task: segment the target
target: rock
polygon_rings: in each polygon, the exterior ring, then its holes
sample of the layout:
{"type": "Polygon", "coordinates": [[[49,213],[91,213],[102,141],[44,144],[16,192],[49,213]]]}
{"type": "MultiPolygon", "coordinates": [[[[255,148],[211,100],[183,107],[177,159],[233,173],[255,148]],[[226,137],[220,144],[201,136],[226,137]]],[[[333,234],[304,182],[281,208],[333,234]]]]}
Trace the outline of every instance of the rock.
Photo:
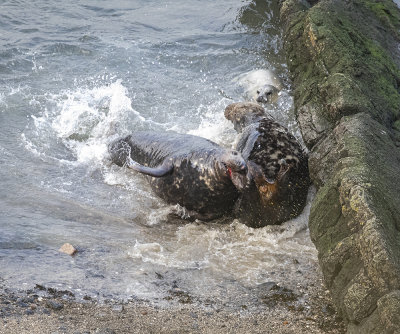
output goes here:
{"type": "Polygon", "coordinates": [[[117,333],[113,330],[108,328],[103,328],[105,329],[97,329],[95,332],[95,334],[115,334],[117,333]]]}
{"type": "Polygon", "coordinates": [[[59,311],[59,310],[63,309],[64,305],[63,304],[56,301],[50,300],[48,302],[47,300],[46,306],[51,309],[55,311],[59,311]]]}
{"type": "Polygon", "coordinates": [[[123,305],[119,304],[114,305],[112,307],[112,311],[117,312],[122,312],[124,309],[123,305]]]}
{"type": "Polygon", "coordinates": [[[25,314],[28,315],[33,315],[34,313],[34,311],[30,309],[29,309],[25,311],[25,314]]]}
{"type": "Polygon", "coordinates": [[[77,249],[72,246],[72,245],[68,243],[64,243],[59,250],[59,252],[61,252],[73,256],[71,255],[75,255],[77,253],[77,249]]]}
{"type": "Polygon", "coordinates": [[[400,9],[390,0],[375,1],[369,0],[323,0],[317,1],[281,0],[281,19],[284,25],[285,51],[293,81],[295,109],[303,138],[310,151],[309,164],[310,175],[318,190],[311,209],[309,225],[311,237],[316,246],[326,285],[331,291],[335,307],[348,324],[348,333],[389,333],[400,332],[400,195],[400,175],[398,171],[400,163],[399,137],[400,121],[400,56],[398,50],[398,41],[400,37],[400,9]]]}
{"type": "Polygon", "coordinates": [[[47,315],[51,315],[51,313],[48,309],[44,309],[43,308],[42,313],[47,315]]]}
{"type": "Polygon", "coordinates": [[[23,308],[27,308],[30,306],[28,304],[21,301],[18,301],[17,304],[18,306],[23,308]]]}

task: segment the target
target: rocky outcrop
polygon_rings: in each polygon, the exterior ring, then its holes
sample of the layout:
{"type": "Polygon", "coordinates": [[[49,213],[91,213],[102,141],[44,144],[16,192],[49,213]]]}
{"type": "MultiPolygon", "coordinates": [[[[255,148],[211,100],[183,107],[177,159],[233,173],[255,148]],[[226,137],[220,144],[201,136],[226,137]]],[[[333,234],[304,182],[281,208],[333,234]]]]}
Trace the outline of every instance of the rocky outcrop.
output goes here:
{"type": "Polygon", "coordinates": [[[293,80],[296,113],[305,143],[310,150],[309,166],[311,178],[318,189],[311,211],[309,225],[312,239],[318,249],[320,262],[326,284],[331,291],[338,311],[347,322],[349,333],[400,333],[400,46],[400,9],[390,0],[373,1],[369,0],[327,0],[315,1],[287,0],[280,2],[287,60],[293,80]]]}

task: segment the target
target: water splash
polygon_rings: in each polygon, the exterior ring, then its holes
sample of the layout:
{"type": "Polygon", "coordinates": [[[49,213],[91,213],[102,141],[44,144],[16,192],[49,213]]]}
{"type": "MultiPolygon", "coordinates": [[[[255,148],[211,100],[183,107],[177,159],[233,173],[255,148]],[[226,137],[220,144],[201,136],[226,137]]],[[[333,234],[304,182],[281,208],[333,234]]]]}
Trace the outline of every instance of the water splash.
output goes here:
{"type": "Polygon", "coordinates": [[[268,226],[258,229],[248,227],[235,220],[226,225],[197,223],[190,223],[179,227],[171,238],[165,240],[137,241],[126,253],[133,259],[139,259],[143,262],[163,266],[167,268],[194,269],[209,272],[209,276],[218,279],[232,279],[246,286],[253,286],[273,280],[288,286],[295,286],[301,278],[299,272],[308,270],[309,266],[316,264],[316,250],[308,237],[308,218],[311,200],[314,195],[313,188],[309,193],[308,205],[300,216],[279,226],[268,226]],[[292,278],[282,281],[281,273],[285,273],[292,278]]]}
{"type": "Polygon", "coordinates": [[[197,111],[201,117],[200,123],[197,129],[190,130],[188,133],[194,135],[200,136],[211,140],[223,146],[228,146],[236,136],[236,134],[233,128],[232,123],[227,120],[224,116],[224,110],[227,105],[233,101],[226,98],[223,98],[210,105],[200,105],[197,110],[197,111]]]}
{"type": "Polygon", "coordinates": [[[101,162],[107,155],[107,143],[116,136],[127,131],[123,124],[127,121],[133,119],[141,123],[144,119],[137,111],[132,108],[132,103],[127,88],[123,85],[121,80],[117,80],[108,85],[102,85],[91,88],[79,87],[74,90],[63,91],[57,94],[46,94],[46,106],[40,116],[32,116],[36,130],[34,134],[40,138],[29,138],[25,133],[22,138],[27,149],[38,154],[43,152],[35,142],[45,145],[51,145],[53,141],[60,141],[73,153],[78,163],[88,164],[93,161],[101,162]]]}

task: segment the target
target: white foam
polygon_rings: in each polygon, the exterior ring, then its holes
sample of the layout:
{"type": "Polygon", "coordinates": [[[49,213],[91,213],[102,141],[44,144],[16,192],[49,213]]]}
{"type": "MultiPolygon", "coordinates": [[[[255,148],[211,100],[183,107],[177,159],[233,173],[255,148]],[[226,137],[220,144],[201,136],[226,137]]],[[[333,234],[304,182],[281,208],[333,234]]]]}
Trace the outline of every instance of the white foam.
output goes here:
{"type": "Polygon", "coordinates": [[[212,271],[214,277],[229,277],[248,285],[261,284],[270,279],[265,274],[272,271],[295,272],[302,266],[306,268],[308,264],[317,262],[317,251],[309,239],[307,223],[313,191],[311,191],[308,203],[303,213],[298,217],[279,226],[269,226],[257,229],[251,228],[235,220],[229,225],[211,225],[196,223],[185,224],[177,229],[174,236],[167,240],[160,240],[149,242],[137,242],[128,252],[128,256],[146,262],[173,268],[193,268],[212,271]],[[295,260],[301,261],[299,265],[295,260]]]}
{"type": "Polygon", "coordinates": [[[137,197],[144,198],[156,199],[157,197],[153,195],[153,193],[146,190],[141,189],[145,189],[148,184],[144,178],[140,175],[134,172],[131,172],[125,168],[121,168],[114,165],[109,169],[104,171],[103,175],[104,183],[113,186],[122,186],[129,191],[134,190],[137,197]]]}
{"type": "Polygon", "coordinates": [[[197,129],[190,130],[188,133],[194,135],[206,138],[211,140],[223,146],[230,146],[236,136],[232,123],[224,117],[224,112],[225,108],[231,101],[225,98],[223,98],[215,103],[207,106],[201,105],[199,106],[197,111],[201,116],[201,120],[199,125],[197,129]]]}
{"type": "MultiPolygon", "coordinates": [[[[37,117],[32,115],[36,129],[36,133],[40,139],[41,145],[48,145],[56,140],[60,140],[73,151],[78,163],[89,163],[103,160],[107,154],[107,144],[110,139],[124,131],[123,126],[123,120],[133,115],[136,119],[143,120],[145,119],[136,111],[132,107],[128,92],[120,79],[110,84],[91,88],[79,87],[74,90],[63,91],[54,95],[49,94],[45,97],[51,107],[44,108],[41,116],[37,117]]],[[[25,137],[25,147],[35,153],[42,152],[37,150],[25,137]]]]}
{"type": "Polygon", "coordinates": [[[76,91],[66,92],[64,100],[58,102],[59,113],[52,123],[53,128],[56,130],[59,136],[65,138],[77,132],[90,131],[91,136],[104,136],[104,131],[110,130],[113,121],[118,121],[121,114],[126,113],[133,112],[140,116],[131,106],[131,101],[127,94],[127,90],[122,84],[121,79],[107,86],[96,87],[91,89],[79,89],[76,91]]]}
{"type": "Polygon", "coordinates": [[[159,224],[166,223],[168,220],[168,215],[172,212],[173,208],[173,206],[169,206],[164,204],[161,207],[156,210],[150,210],[146,221],[146,225],[151,226],[157,225],[159,224]]]}
{"type": "Polygon", "coordinates": [[[177,249],[167,249],[159,243],[154,242],[150,243],[141,243],[136,241],[135,245],[127,252],[129,256],[135,259],[140,259],[144,262],[161,265],[171,268],[184,269],[199,269],[204,266],[204,255],[199,253],[195,254],[189,253],[182,252],[181,244],[176,244],[177,249]]]}
{"type": "Polygon", "coordinates": [[[38,151],[37,147],[31,141],[27,139],[24,133],[21,134],[21,139],[23,144],[25,148],[26,149],[33,154],[37,156],[42,156],[45,154],[43,153],[38,151]]]}
{"type": "MultiPolygon", "coordinates": [[[[0,106],[8,107],[7,106],[7,105],[4,100],[5,98],[5,97],[4,93],[0,92],[0,106]]],[[[4,112],[5,109],[1,108],[3,109],[0,109],[1,112],[4,112]]]]}

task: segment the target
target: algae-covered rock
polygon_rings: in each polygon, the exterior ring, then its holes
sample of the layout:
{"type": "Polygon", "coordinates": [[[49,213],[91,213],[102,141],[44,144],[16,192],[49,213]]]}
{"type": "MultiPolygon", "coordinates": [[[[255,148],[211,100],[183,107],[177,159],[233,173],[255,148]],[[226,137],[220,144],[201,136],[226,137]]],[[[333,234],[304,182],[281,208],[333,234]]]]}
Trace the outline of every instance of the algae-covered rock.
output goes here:
{"type": "MultiPolygon", "coordinates": [[[[306,2],[290,0],[283,3],[281,14],[287,27],[285,36],[288,61],[294,80],[296,105],[300,108],[312,101],[323,108],[320,115],[334,122],[344,115],[348,115],[360,112],[368,112],[381,122],[388,125],[399,118],[400,108],[399,88],[400,84],[400,70],[397,62],[392,56],[397,50],[395,36],[390,39],[389,30],[397,31],[393,25],[385,29],[380,18],[376,17],[374,12],[370,11],[371,1],[321,1],[311,8],[306,2]]],[[[389,12],[400,20],[397,8],[393,3],[389,12]]],[[[382,0],[382,4],[392,2],[382,0]]]]}
{"type": "Polygon", "coordinates": [[[311,237],[318,250],[320,263],[327,287],[331,290],[337,310],[348,323],[348,333],[400,333],[400,194],[400,55],[398,47],[400,40],[400,9],[390,0],[375,1],[367,0],[329,0],[313,1],[287,0],[281,2],[281,19],[284,25],[285,51],[293,82],[296,114],[306,144],[310,150],[309,165],[310,175],[318,190],[312,206],[309,223],[311,237]]]}

